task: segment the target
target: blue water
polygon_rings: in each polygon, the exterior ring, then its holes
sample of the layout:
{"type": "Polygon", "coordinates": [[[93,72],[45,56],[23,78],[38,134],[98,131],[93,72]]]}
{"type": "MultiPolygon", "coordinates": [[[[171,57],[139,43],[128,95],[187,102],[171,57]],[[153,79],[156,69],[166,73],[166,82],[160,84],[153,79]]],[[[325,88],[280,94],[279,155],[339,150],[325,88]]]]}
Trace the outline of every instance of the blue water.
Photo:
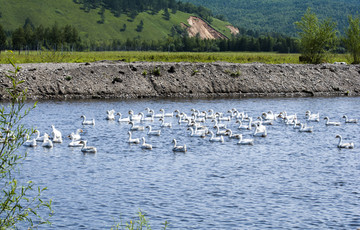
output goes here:
{"type": "MultiPolygon", "coordinates": [[[[51,220],[54,224],[43,229],[109,229],[114,222],[126,222],[135,218],[140,208],[149,218],[152,229],[160,229],[165,220],[169,222],[169,229],[355,229],[360,227],[360,124],[344,124],[343,114],[351,118],[360,118],[360,97],[343,97],[339,98],[240,99],[184,100],[66,101],[41,101],[25,120],[27,124],[49,134],[53,123],[64,135],[64,143],[55,145],[53,149],[20,147],[20,151],[28,151],[29,155],[21,170],[22,175],[29,175],[36,185],[49,187],[43,198],[52,198],[55,215],[51,220]],[[207,138],[190,137],[185,124],[179,125],[176,118],[166,118],[166,122],[172,122],[173,128],[161,128],[162,136],[147,136],[145,131],[134,132],[134,138],[146,136],[146,142],[153,145],[153,150],[142,150],[139,145],[126,143],[129,125],[105,120],[106,110],[114,109],[126,116],[129,110],[145,113],[146,106],[158,112],[163,107],[167,113],[177,109],[189,115],[191,107],[201,111],[211,109],[224,113],[233,108],[247,113],[255,118],[270,110],[276,113],[286,110],[288,114],[296,114],[304,122],[305,111],[320,112],[321,119],[319,123],[310,123],[314,128],[314,133],[301,133],[279,121],[268,127],[267,138],[255,137],[255,146],[241,146],[236,144],[236,139],[225,138],[225,143],[211,143],[207,138]],[[66,136],[80,127],[84,129],[83,138],[99,150],[96,154],[83,154],[79,148],[69,148],[66,136]],[[341,134],[346,141],[355,143],[355,149],[337,149],[336,134],[341,134]],[[186,144],[188,148],[187,153],[173,153],[171,140],[177,138],[179,145],[186,144]],[[325,127],[324,115],[335,121],[341,121],[341,127],[325,127]],[[96,120],[96,126],[81,126],[81,115],[96,120]]],[[[239,131],[234,119],[227,124],[236,133],[243,133],[244,138],[251,138],[252,131],[239,131]]],[[[160,122],[156,121],[151,124],[155,130],[159,128],[160,122]]],[[[211,126],[211,122],[207,120],[206,125],[211,126]]]]}

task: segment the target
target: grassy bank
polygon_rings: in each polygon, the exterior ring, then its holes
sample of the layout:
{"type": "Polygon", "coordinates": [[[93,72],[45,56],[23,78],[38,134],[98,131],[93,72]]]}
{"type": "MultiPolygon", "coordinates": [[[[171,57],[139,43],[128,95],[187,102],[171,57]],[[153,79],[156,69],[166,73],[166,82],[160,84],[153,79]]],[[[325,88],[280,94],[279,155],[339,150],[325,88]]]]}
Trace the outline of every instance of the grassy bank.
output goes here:
{"type": "MultiPolygon", "coordinates": [[[[0,64],[8,63],[8,58],[13,55],[19,63],[35,63],[58,62],[58,63],[65,62],[69,63],[92,62],[103,60],[120,60],[128,62],[142,61],[155,62],[212,62],[219,61],[237,63],[247,63],[258,62],[272,64],[292,63],[295,64],[299,63],[299,54],[287,54],[269,53],[231,52],[201,53],[179,52],[151,52],[129,51],[85,52],[50,52],[52,51],[40,52],[31,51],[29,52],[20,52],[22,53],[14,52],[12,55],[10,52],[1,52],[0,57],[0,64]]],[[[346,61],[346,55],[335,55],[330,60],[330,62],[337,61],[346,61]]]]}

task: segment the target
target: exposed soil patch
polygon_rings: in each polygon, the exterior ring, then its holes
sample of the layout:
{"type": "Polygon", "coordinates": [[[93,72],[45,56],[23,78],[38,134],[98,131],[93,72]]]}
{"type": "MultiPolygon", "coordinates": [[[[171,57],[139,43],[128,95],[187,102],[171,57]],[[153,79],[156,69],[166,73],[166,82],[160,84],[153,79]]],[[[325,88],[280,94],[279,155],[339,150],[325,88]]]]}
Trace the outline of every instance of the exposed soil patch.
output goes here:
{"type": "Polygon", "coordinates": [[[231,34],[235,35],[238,34],[239,34],[239,29],[233,26],[229,25],[227,26],[226,27],[230,29],[231,34]]]}
{"type": "MultiPolygon", "coordinates": [[[[281,97],[294,96],[326,96],[351,95],[356,96],[360,95],[360,65],[338,65],[332,64],[310,65],[292,65],[288,64],[272,65],[259,63],[239,64],[219,62],[213,63],[171,63],[139,62],[133,63],[106,61],[91,63],[59,63],[21,64],[20,78],[26,81],[22,86],[28,88],[28,99],[66,99],[89,98],[130,98],[153,97],[228,97],[246,97],[277,96],[281,97]]],[[[0,65],[0,101],[9,99],[5,89],[10,86],[10,81],[4,76],[11,69],[11,65],[0,65]]]]}
{"type": "Polygon", "coordinates": [[[191,27],[187,27],[187,31],[190,37],[195,37],[198,33],[201,39],[219,39],[219,38],[223,39],[227,39],[228,38],[213,28],[207,23],[201,19],[197,17],[194,16],[190,16],[187,21],[190,26],[191,27]]]}

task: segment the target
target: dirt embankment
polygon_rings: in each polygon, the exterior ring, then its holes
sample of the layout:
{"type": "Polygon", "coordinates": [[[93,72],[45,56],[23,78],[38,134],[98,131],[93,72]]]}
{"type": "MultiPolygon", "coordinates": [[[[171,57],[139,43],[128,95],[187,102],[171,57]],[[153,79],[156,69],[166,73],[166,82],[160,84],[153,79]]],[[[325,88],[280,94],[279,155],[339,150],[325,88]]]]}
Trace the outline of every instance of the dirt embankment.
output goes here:
{"type": "MultiPolygon", "coordinates": [[[[219,97],[230,96],[234,97],[285,96],[321,96],[344,95],[360,95],[360,65],[336,65],[332,64],[312,65],[292,65],[288,64],[272,65],[258,63],[244,64],[222,63],[156,63],[140,62],[132,63],[104,61],[93,63],[65,63],[21,64],[20,78],[26,81],[22,86],[28,88],[28,98],[37,100],[46,99],[112,98],[172,97],[219,97]]],[[[0,65],[0,100],[7,100],[8,96],[4,89],[10,86],[10,82],[5,76],[12,66],[7,65],[0,65]]]]}
{"type": "Polygon", "coordinates": [[[190,16],[187,21],[190,26],[188,28],[187,26],[187,31],[190,37],[195,37],[198,33],[200,37],[202,39],[226,39],[228,38],[213,28],[207,23],[201,19],[197,17],[193,16],[190,16]]]}

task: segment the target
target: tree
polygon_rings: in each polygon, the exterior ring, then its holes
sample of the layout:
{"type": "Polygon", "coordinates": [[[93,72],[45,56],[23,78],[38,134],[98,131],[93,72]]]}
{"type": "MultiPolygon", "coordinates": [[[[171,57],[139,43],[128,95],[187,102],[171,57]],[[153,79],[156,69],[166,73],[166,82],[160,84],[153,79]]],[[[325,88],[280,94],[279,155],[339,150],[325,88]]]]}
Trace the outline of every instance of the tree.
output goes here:
{"type": "Polygon", "coordinates": [[[316,64],[321,63],[324,59],[327,53],[333,50],[336,46],[337,36],[336,37],[337,32],[335,29],[336,23],[331,21],[331,19],[327,19],[321,22],[320,23],[315,13],[312,13],[309,7],[308,9],[300,21],[295,23],[296,27],[300,30],[299,34],[300,40],[301,57],[304,62],[316,64]]]}
{"type": "Polygon", "coordinates": [[[139,24],[137,26],[136,30],[137,32],[141,32],[143,30],[143,26],[144,24],[142,19],[139,24]]]}
{"type": "Polygon", "coordinates": [[[24,28],[20,27],[14,31],[12,35],[12,39],[13,47],[18,50],[20,55],[20,51],[26,43],[24,28]]]}
{"type": "Polygon", "coordinates": [[[2,135],[1,139],[0,154],[0,185],[1,189],[0,198],[0,229],[17,229],[20,225],[31,229],[35,228],[39,225],[45,224],[49,224],[48,218],[43,218],[39,213],[49,211],[49,219],[53,213],[51,207],[51,200],[47,203],[41,200],[41,194],[47,189],[38,187],[35,191],[33,182],[30,181],[26,183],[16,179],[17,172],[19,171],[18,167],[26,157],[28,153],[22,153],[18,151],[19,147],[26,141],[26,135],[32,134],[33,130],[24,127],[21,123],[22,119],[28,114],[31,109],[35,108],[36,104],[31,108],[24,109],[27,91],[21,89],[21,85],[24,81],[19,80],[18,73],[21,68],[17,66],[10,60],[11,65],[14,67],[15,71],[10,71],[11,75],[5,75],[12,82],[7,90],[11,101],[7,107],[2,105],[0,109],[0,130],[2,135]],[[29,193],[35,194],[32,198],[29,193]]]}
{"type": "Polygon", "coordinates": [[[0,25],[0,52],[1,54],[1,50],[5,47],[6,39],[6,35],[4,30],[1,24],[0,25]]]}
{"type": "Polygon", "coordinates": [[[350,15],[349,15],[348,19],[349,23],[349,27],[348,28],[345,32],[344,42],[347,49],[350,53],[353,59],[353,64],[359,64],[360,62],[360,17],[358,16],[354,18],[350,15]]]}
{"type": "Polygon", "coordinates": [[[164,19],[166,20],[170,20],[170,14],[168,10],[168,8],[165,8],[163,15],[164,19]]]}

